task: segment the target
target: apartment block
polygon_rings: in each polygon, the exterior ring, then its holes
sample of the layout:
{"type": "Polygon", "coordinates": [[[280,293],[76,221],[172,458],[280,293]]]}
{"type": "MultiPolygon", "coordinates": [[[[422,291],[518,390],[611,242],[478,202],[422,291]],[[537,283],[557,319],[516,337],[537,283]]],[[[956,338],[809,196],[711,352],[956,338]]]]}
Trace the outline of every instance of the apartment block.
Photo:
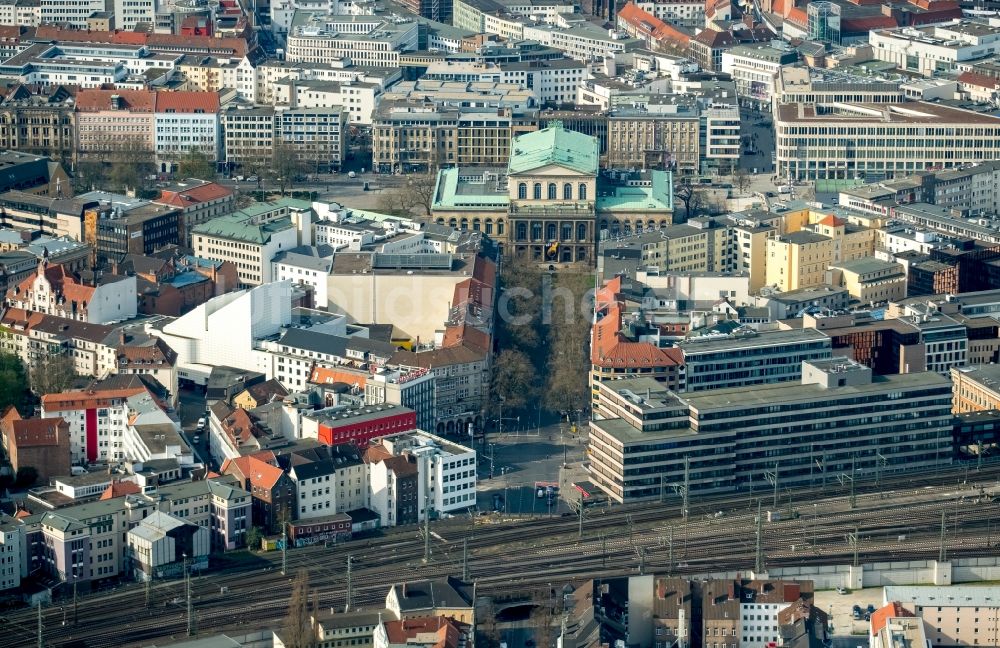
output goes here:
{"type": "Polygon", "coordinates": [[[423,520],[427,507],[437,515],[463,511],[476,504],[477,469],[476,452],[473,448],[421,431],[416,431],[387,436],[380,439],[380,445],[393,455],[404,455],[412,458],[418,468],[419,482],[418,498],[419,506],[418,516],[423,520]]]}
{"type": "Polygon", "coordinates": [[[928,644],[932,646],[988,646],[1000,644],[1000,589],[995,586],[952,585],[945,587],[926,587],[884,586],[883,591],[883,605],[898,603],[904,610],[923,622],[923,629],[928,644]]]}

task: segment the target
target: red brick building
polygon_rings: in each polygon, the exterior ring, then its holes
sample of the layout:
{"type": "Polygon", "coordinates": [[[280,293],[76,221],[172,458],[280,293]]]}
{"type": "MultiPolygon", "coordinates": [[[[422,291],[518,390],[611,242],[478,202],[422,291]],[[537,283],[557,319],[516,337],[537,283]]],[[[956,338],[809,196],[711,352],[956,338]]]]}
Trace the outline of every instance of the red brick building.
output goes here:
{"type": "Polygon", "coordinates": [[[46,484],[51,477],[70,475],[71,471],[69,429],[68,423],[62,417],[46,418],[22,419],[16,409],[11,406],[5,414],[0,424],[3,434],[4,445],[15,471],[25,467],[34,467],[38,473],[38,484],[46,484]]]}

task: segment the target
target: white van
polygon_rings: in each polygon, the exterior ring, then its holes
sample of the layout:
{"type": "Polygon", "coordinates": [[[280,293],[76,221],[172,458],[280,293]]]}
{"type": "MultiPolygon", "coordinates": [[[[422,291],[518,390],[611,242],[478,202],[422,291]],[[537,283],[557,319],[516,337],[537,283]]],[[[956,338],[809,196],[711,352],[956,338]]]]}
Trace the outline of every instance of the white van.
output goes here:
{"type": "Polygon", "coordinates": [[[778,193],[781,194],[791,194],[793,189],[791,185],[783,185],[778,187],[778,193]]]}
{"type": "Polygon", "coordinates": [[[87,470],[81,466],[71,466],[71,476],[79,476],[87,474],[87,470]]]}

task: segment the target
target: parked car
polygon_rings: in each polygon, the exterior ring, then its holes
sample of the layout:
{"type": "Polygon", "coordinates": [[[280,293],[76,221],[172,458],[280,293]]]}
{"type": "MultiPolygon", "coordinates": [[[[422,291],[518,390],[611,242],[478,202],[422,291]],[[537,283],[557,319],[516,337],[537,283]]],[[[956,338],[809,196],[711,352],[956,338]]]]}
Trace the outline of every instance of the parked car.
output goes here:
{"type": "Polygon", "coordinates": [[[852,617],[856,620],[860,620],[862,616],[862,610],[859,605],[855,604],[852,609],[852,617]]]}
{"type": "Polygon", "coordinates": [[[846,588],[842,587],[837,587],[836,589],[837,593],[843,595],[847,594],[847,592],[846,588]]]}
{"type": "Polygon", "coordinates": [[[259,176],[253,175],[246,178],[246,181],[250,183],[256,183],[260,181],[259,176]]]}
{"type": "Polygon", "coordinates": [[[207,424],[206,417],[202,417],[198,419],[197,424],[197,430],[200,431],[204,430],[207,424]]]}

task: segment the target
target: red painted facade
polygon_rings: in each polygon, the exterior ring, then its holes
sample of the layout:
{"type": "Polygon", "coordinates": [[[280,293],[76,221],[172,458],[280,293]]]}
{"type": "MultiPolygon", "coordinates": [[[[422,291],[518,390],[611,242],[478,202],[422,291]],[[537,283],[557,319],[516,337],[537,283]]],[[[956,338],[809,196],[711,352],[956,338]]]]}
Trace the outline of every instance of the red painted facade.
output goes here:
{"type": "Polygon", "coordinates": [[[352,442],[363,448],[367,446],[369,441],[373,439],[393,434],[410,431],[416,429],[416,414],[413,410],[405,412],[386,412],[385,416],[376,418],[372,417],[359,421],[354,421],[350,419],[321,422],[318,426],[318,440],[327,445],[333,445],[341,443],[352,442]]]}
{"type": "Polygon", "coordinates": [[[85,419],[86,455],[88,462],[95,462],[98,454],[97,409],[90,408],[86,410],[85,419]]]}

